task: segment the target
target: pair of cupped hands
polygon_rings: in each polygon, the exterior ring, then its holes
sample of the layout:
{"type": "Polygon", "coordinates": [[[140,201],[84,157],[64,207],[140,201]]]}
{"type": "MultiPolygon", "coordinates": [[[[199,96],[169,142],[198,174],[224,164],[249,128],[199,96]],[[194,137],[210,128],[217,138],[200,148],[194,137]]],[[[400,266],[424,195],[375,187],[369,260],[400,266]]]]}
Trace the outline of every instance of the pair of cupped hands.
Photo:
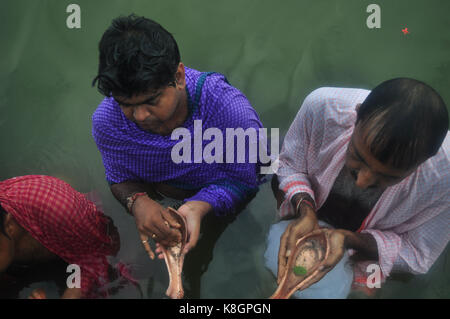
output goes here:
{"type": "Polygon", "coordinates": [[[345,252],[346,237],[349,235],[349,231],[341,229],[337,229],[321,228],[318,223],[315,211],[309,205],[304,205],[299,207],[299,217],[291,221],[280,239],[280,245],[278,257],[278,267],[277,282],[279,285],[287,270],[288,259],[291,253],[294,249],[298,240],[303,237],[313,232],[317,232],[324,231],[330,239],[330,252],[327,258],[319,268],[316,276],[306,285],[302,288],[304,289],[321,280],[329,271],[333,269],[343,256],[345,252]]]}
{"type": "MultiPolygon", "coordinates": [[[[132,207],[132,213],[135,218],[136,225],[145,248],[151,258],[154,259],[154,254],[148,242],[149,239],[153,239],[156,243],[156,251],[159,259],[164,259],[163,254],[162,247],[171,247],[179,244],[182,240],[182,234],[180,230],[182,226],[168,211],[168,210],[155,201],[146,196],[139,196],[132,207]]],[[[181,254],[185,254],[194,247],[195,247],[199,238],[201,221],[204,216],[211,208],[210,204],[200,201],[189,201],[178,208],[177,212],[185,217],[187,234],[188,239],[181,254]]]]}

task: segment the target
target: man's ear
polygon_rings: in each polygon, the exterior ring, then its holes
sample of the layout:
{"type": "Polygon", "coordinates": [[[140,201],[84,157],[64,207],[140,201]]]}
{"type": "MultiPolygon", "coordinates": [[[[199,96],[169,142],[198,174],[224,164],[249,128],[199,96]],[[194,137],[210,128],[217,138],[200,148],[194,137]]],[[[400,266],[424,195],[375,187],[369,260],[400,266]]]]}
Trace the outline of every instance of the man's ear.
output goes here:
{"type": "Polygon", "coordinates": [[[4,222],[4,228],[5,232],[11,240],[15,238],[19,235],[22,230],[22,229],[18,223],[16,221],[12,215],[13,214],[7,213],[9,214],[6,214],[4,222]]]}
{"type": "Polygon", "coordinates": [[[184,65],[181,61],[178,66],[178,68],[175,75],[176,87],[179,89],[185,89],[186,82],[185,81],[185,70],[184,65]]]}

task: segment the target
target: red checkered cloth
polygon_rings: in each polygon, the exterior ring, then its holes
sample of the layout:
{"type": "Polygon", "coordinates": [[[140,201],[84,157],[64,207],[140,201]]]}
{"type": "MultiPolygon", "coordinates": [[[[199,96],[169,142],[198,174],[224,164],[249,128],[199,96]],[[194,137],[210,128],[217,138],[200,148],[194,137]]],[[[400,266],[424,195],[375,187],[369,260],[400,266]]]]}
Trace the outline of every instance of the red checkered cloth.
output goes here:
{"type": "Polygon", "coordinates": [[[119,235],[110,218],[106,216],[90,201],[82,194],[73,189],[70,185],[54,177],[38,175],[30,175],[13,178],[0,182],[0,203],[4,209],[14,217],[16,221],[38,241],[49,250],[70,264],[78,264],[81,269],[81,289],[83,298],[92,298],[99,297],[97,289],[109,282],[108,272],[109,264],[106,257],[116,255],[120,247],[119,235]]]}

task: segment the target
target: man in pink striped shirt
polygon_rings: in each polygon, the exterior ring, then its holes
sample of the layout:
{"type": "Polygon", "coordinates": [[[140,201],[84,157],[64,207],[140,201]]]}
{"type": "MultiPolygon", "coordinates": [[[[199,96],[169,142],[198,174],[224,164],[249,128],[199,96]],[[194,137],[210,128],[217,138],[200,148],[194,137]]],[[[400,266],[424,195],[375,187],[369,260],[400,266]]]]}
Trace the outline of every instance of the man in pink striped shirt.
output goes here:
{"type": "Polygon", "coordinates": [[[314,284],[305,290],[295,293],[294,297],[313,298],[346,298],[353,282],[366,286],[367,268],[368,264],[377,264],[380,268],[382,281],[394,271],[407,271],[415,274],[426,273],[444,249],[450,238],[450,141],[448,113],[445,103],[436,91],[424,83],[412,79],[400,78],[384,82],[371,91],[360,89],[336,88],[320,88],[308,95],[290,128],[285,138],[279,160],[280,166],[273,183],[275,195],[278,200],[281,222],[273,225],[268,236],[268,245],[265,255],[267,267],[280,279],[286,271],[287,256],[298,238],[318,227],[331,226],[341,248],[333,250],[314,284]],[[354,254],[353,259],[358,261],[351,268],[348,262],[348,254],[354,254]]]}

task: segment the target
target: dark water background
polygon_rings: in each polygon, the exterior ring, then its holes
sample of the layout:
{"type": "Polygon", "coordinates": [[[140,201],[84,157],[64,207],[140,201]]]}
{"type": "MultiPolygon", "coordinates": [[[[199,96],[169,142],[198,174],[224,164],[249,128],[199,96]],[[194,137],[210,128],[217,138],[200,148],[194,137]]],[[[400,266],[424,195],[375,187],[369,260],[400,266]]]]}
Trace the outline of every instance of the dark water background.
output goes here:
{"type": "MultiPolygon", "coordinates": [[[[156,20],[173,33],[179,45],[183,62],[188,66],[203,71],[217,71],[226,75],[230,83],[243,91],[259,114],[265,127],[279,127],[282,136],[286,132],[305,96],[312,90],[321,86],[371,88],[386,79],[402,76],[417,78],[433,86],[450,106],[450,1],[420,1],[416,0],[376,1],[381,7],[381,29],[370,30],[366,26],[366,7],[374,1],[354,0],[300,0],[290,1],[246,0],[210,1],[202,0],[128,1],[2,0],[0,6],[0,179],[29,174],[46,174],[61,178],[83,193],[96,190],[101,194],[106,213],[113,218],[120,231],[122,246],[118,258],[134,264],[146,298],[163,298],[168,281],[164,261],[150,262],[142,248],[133,221],[111,195],[106,183],[100,155],[91,136],[91,116],[102,97],[90,84],[96,74],[98,59],[97,47],[99,39],[114,17],[136,13],[156,20]],[[66,8],[71,2],[81,5],[82,29],[66,28],[66,8]],[[407,26],[411,34],[405,35],[400,31],[407,26]]],[[[232,224],[228,226],[212,248],[212,260],[199,282],[199,298],[266,298],[275,290],[275,278],[263,267],[264,238],[275,219],[275,204],[269,185],[265,184],[254,199],[232,224]]],[[[426,275],[399,277],[388,281],[376,296],[383,298],[450,298],[450,253],[448,247],[426,275]]],[[[134,288],[128,287],[115,294],[117,298],[140,297],[134,288]]],[[[49,289],[52,297],[52,284],[40,283],[49,289]]],[[[22,292],[23,297],[29,292],[29,288],[22,292]]]]}

